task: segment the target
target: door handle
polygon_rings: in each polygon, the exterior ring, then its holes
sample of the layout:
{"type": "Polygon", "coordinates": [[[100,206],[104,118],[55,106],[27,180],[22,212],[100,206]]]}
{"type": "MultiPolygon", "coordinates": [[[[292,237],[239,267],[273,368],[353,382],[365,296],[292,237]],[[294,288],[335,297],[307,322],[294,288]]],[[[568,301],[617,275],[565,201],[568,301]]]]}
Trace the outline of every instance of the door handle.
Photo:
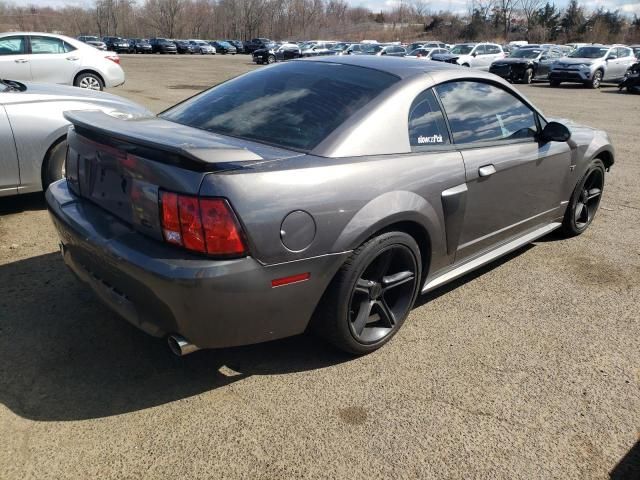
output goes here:
{"type": "Polygon", "coordinates": [[[14,62],[17,63],[26,63],[29,61],[26,59],[15,59],[14,62]]]}
{"type": "Polygon", "coordinates": [[[491,164],[490,165],[486,165],[479,168],[478,173],[480,177],[487,177],[492,175],[496,173],[495,165],[491,164]]]}
{"type": "Polygon", "coordinates": [[[79,59],[79,57],[71,56],[70,57],[66,57],[66,60],[73,61],[75,61],[79,59]]]}

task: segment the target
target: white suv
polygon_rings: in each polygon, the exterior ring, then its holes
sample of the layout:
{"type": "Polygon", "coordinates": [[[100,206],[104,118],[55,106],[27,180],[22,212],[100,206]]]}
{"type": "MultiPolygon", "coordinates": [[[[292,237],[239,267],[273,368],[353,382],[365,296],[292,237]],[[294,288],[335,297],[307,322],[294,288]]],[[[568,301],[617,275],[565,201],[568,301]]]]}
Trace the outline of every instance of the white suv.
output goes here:
{"type": "Polygon", "coordinates": [[[492,62],[505,57],[504,51],[500,45],[492,43],[466,43],[456,45],[450,50],[449,54],[433,56],[433,59],[450,63],[455,63],[463,66],[480,69],[488,71],[492,62]]]}
{"type": "Polygon", "coordinates": [[[101,51],[78,40],[65,36],[46,33],[25,32],[0,33],[0,74],[4,79],[73,85],[78,87],[96,90],[101,90],[106,87],[115,87],[125,82],[125,74],[119,64],[120,58],[113,52],[101,51]]]}

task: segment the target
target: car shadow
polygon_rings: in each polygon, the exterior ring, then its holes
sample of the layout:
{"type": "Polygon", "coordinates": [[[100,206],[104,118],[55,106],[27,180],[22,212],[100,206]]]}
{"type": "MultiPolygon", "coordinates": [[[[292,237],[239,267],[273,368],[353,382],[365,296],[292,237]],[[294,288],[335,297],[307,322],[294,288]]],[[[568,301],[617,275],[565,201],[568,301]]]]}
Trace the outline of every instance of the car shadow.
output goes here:
{"type": "MultiPolygon", "coordinates": [[[[526,86],[533,88],[558,89],[565,89],[588,90],[592,90],[579,83],[563,83],[556,87],[551,87],[548,82],[545,83],[533,83],[526,86]]],[[[608,89],[617,88],[617,84],[602,84],[599,89],[602,92],[609,93],[613,90],[608,90],[608,89]]]]}
{"type": "Polygon", "coordinates": [[[42,421],[66,421],[105,417],[153,407],[216,389],[254,375],[274,375],[325,368],[354,359],[310,336],[305,335],[253,346],[215,350],[200,351],[180,359],[170,353],[164,340],[151,337],[137,330],[101,304],[95,296],[68,272],[58,254],[52,253],[0,266],[0,402],[21,417],[42,421]]]}
{"type": "Polygon", "coordinates": [[[20,212],[29,211],[42,210],[46,209],[46,204],[43,192],[38,192],[36,193],[32,193],[0,198],[0,215],[20,213],[20,212]]]}
{"type": "Polygon", "coordinates": [[[635,444],[619,462],[610,473],[610,480],[640,480],[640,440],[635,443],[635,444]]]}

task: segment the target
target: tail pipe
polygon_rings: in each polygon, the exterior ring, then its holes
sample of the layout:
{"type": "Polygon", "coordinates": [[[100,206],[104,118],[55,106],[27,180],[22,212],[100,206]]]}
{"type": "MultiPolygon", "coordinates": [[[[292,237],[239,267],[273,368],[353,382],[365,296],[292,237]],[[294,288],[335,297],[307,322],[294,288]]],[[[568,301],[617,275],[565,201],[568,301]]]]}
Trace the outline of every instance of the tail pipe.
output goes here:
{"type": "Polygon", "coordinates": [[[175,355],[180,356],[184,356],[199,350],[201,349],[195,345],[191,343],[183,337],[179,335],[175,334],[170,334],[167,339],[169,348],[175,355]]]}

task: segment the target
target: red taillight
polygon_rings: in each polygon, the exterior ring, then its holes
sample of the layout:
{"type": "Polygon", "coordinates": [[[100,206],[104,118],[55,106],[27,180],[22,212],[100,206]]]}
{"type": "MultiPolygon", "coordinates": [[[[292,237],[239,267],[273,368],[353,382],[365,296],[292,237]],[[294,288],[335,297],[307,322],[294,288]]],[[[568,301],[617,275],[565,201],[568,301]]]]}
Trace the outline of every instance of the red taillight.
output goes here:
{"type": "Polygon", "coordinates": [[[108,55],[110,56],[105,56],[105,58],[112,61],[117,64],[120,64],[120,57],[116,55],[108,55]]]}
{"type": "Polygon", "coordinates": [[[164,238],[167,242],[183,246],[187,249],[213,255],[238,256],[246,253],[246,247],[241,229],[231,208],[226,200],[213,198],[201,198],[161,191],[160,195],[161,211],[161,220],[164,238]]]}

